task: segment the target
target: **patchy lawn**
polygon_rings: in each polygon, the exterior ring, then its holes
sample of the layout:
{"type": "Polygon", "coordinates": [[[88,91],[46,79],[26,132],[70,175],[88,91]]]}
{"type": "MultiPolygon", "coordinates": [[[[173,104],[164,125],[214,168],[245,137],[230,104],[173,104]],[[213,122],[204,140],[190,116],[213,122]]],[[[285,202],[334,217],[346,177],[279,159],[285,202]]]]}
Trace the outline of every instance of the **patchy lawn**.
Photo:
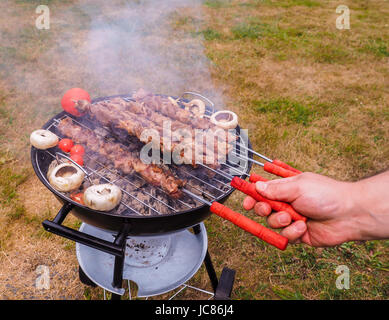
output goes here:
{"type": "MultiPolygon", "coordinates": [[[[342,180],[356,180],[389,168],[389,26],[387,20],[389,5],[387,1],[343,1],[350,9],[350,30],[338,30],[335,25],[337,1],[206,0],[201,5],[195,0],[184,1],[184,5],[163,16],[164,24],[147,24],[139,26],[134,50],[122,37],[130,32],[128,20],[122,22],[120,8],[128,2],[116,0],[110,3],[86,1],[80,6],[77,1],[35,1],[7,0],[0,3],[0,32],[2,40],[0,51],[0,256],[0,299],[103,299],[102,289],[86,287],[78,281],[77,262],[74,243],[43,231],[41,221],[55,215],[61,205],[35,176],[29,161],[29,133],[60,111],[59,100],[69,87],[84,87],[95,96],[122,93],[147,84],[157,92],[173,94],[185,90],[200,91],[212,96],[219,104],[238,113],[241,126],[248,129],[254,149],[273,158],[280,158],[302,170],[320,173],[342,180]],[[35,7],[40,4],[48,4],[52,18],[50,30],[36,30],[35,25],[35,7]],[[36,269],[38,265],[50,266],[51,289],[47,291],[35,289],[36,269]],[[100,55],[101,44],[90,42],[98,32],[107,33],[111,46],[126,49],[108,56],[100,55]],[[170,61],[164,63],[148,54],[156,50],[170,61]],[[152,69],[145,63],[133,64],[145,54],[152,69]],[[99,56],[101,64],[92,65],[89,58],[99,56]],[[116,32],[97,27],[101,21],[116,32]]],[[[345,244],[332,248],[312,248],[304,246],[291,246],[284,252],[279,252],[217,217],[212,217],[205,222],[208,232],[210,250],[218,275],[224,266],[237,270],[233,299],[389,299],[389,241],[373,241],[345,244]],[[337,290],[335,268],[344,264],[350,268],[350,290],[337,290]]],[[[203,266],[189,284],[210,290],[207,275],[203,266]]],[[[234,209],[242,211],[242,195],[236,192],[226,203],[234,209]]],[[[161,14],[145,4],[144,15],[150,17],[161,14]]],[[[81,223],[72,216],[66,223],[76,229],[81,223]]],[[[128,9],[129,15],[134,7],[143,5],[143,1],[136,1],[128,9]]],[[[191,299],[199,297],[188,292],[182,297],[191,299]]],[[[248,216],[259,221],[251,211],[248,216]]]]}

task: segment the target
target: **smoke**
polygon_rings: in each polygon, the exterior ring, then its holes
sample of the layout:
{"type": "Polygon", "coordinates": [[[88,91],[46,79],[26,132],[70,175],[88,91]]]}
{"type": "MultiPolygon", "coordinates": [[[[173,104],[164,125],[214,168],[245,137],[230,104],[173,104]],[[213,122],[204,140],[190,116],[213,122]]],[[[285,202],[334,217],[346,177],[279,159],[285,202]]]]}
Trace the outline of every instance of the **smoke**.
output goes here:
{"type": "Polygon", "coordinates": [[[35,25],[35,20],[38,16],[35,12],[36,7],[33,3],[23,6],[4,4],[0,5],[2,46],[0,50],[0,81],[6,86],[16,92],[28,102],[27,109],[32,112],[33,116],[44,117],[58,110],[60,100],[65,91],[73,87],[85,88],[95,98],[101,96],[130,93],[142,87],[152,92],[178,96],[187,91],[200,92],[216,103],[217,108],[223,108],[222,92],[213,84],[210,71],[211,63],[205,54],[201,31],[204,27],[204,19],[202,11],[202,0],[81,0],[65,2],[53,2],[48,4],[50,11],[50,30],[38,30],[35,25]]]}
{"type": "MultiPolygon", "coordinates": [[[[156,93],[162,93],[179,96],[186,91],[200,92],[216,101],[217,105],[221,107],[222,101],[221,96],[212,83],[210,71],[210,62],[205,53],[200,30],[203,20],[201,4],[202,0],[173,0],[105,1],[81,1],[67,12],[63,13],[63,21],[67,20],[67,15],[72,15],[72,22],[82,26],[79,34],[65,31],[59,36],[56,47],[50,53],[61,57],[61,61],[72,69],[76,66],[78,73],[74,80],[81,79],[85,86],[102,95],[111,95],[132,92],[141,87],[156,93]],[[79,21],[75,21],[75,16],[81,17],[79,21]]],[[[77,25],[73,25],[70,30],[77,29],[77,25]]],[[[66,81],[70,87],[72,82],[66,81]]]]}

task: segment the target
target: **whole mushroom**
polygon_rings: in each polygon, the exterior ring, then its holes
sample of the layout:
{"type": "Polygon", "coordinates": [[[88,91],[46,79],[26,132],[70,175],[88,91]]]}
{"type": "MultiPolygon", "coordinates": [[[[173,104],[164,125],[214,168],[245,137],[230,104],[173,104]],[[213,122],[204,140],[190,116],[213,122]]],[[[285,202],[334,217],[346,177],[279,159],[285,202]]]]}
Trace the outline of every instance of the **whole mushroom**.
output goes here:
{"type": "Polygon", "coordinates": [[[47,175],[50,183],[57,191],[67,192],[78,189],[81,185],[83,181],[85,174],[82,170],[75,165],[71,163],[63,163],[49,169],[47,175]]]}
{"type": "Polygon", "coordinates": [[[43,129],[39,129],[34,131],[33,131],[30,136],[30,142],[35,148],[43,150],[51,148],[57,145],[59,140],[59,138],[55,134],[48,130],[43,129]]]}
{"type": "Polygon", "coordinates": [[[101,184],[97,185],[93,185],[87,188],[84,193],[83,198],[84,204],[90,208],[95,210],[104,211],[109,211],[116,207],[120,202],[122,197],[122,193],[119,187],[111,184],[101,184]]]}

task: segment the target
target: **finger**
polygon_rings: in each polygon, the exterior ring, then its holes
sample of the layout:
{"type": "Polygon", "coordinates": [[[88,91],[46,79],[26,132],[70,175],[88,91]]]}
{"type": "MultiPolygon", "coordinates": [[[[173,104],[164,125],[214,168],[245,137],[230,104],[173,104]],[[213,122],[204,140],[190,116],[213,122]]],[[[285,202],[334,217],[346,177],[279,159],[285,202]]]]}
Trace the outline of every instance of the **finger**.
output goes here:
{"type": "Polygon", "coordinates": [[[248,211],[254,208],[254,205],[258,202],[255,199],[249,196],[248,196],[244,199],[243,204],[243,208],[248,211]]]}
{"type": "Polygon", "coordinates": [[[292,219],[289,213],[281,211],[273,214],[268,217],[267,221],[268,225],[272,228],[283,228],[289,225],[292,221],[292,219]]]}
{"type": "Polygon", "coordinates": [[[267,203],[263,202],[258,202],[254,205],[254,209],[257,215],[264,217],[269,215],[272,211],[272,210],[271,206],[267,203]]]}
{"type": "Polygon", "coordinates": [[[281,235],[282,235],[289,239],[290,242],[293,243],[299,242],[301,237],[304,235],[307,230],[307,226],[305,222],[304,222],[300,220],[293,223],[281,231],[281,235]]]}
{"type": "Polygon", "coordinates": [[[282,179],[278,179],[266,182],[260,181],[256,182],[256,190],[263,196],[267,198],[272,200],[276,200],[288,202],[292,202],[297,199],[300,195],[300,184],[298,183],[299,175],[294,177],[286,178],[282,179]]]}

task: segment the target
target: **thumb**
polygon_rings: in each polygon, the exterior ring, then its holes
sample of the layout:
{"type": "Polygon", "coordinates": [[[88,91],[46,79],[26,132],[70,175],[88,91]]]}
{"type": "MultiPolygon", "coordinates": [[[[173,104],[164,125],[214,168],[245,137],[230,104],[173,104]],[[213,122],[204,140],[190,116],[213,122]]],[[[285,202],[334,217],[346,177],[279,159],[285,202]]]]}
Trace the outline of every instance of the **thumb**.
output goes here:
{"type": "Polygon", "coordinates": [[[268,199],[281,201],[288,202],[292,202],[297,199],[300,195],[300,189],[298,181],[297,176],[288,178],[274,180],[265,182],[261,181],[256,182],[256,188],[257,192],[268,199]]]}

